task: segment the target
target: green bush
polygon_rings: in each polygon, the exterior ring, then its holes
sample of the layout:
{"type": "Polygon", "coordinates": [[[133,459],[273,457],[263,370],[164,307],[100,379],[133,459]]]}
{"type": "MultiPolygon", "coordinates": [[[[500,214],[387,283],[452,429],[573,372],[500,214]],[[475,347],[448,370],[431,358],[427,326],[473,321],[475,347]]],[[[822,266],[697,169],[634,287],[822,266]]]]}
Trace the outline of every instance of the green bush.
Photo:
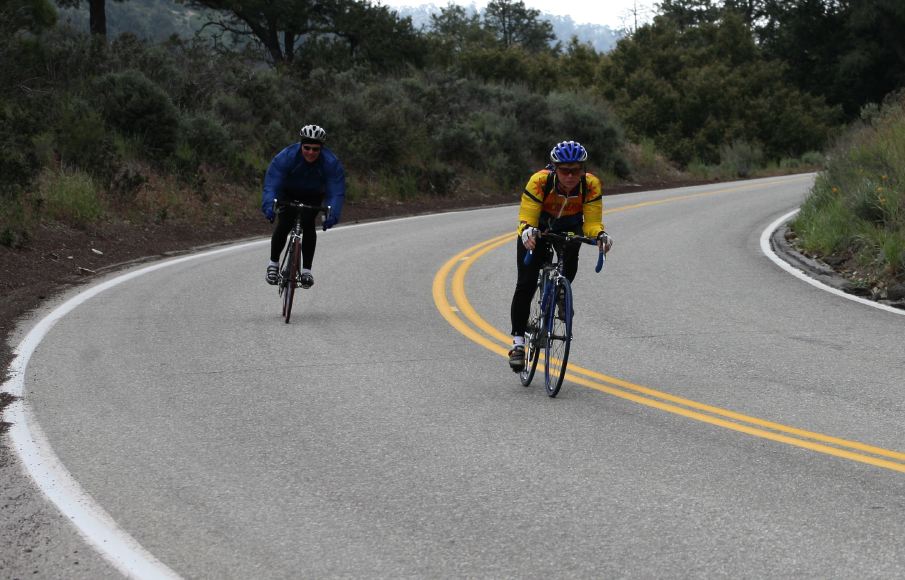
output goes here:
{"type": "Polygon", "coordinates": [[[514,115],[492,110],[477,110],[469,116],[467,127],[479,145],[472,155],[472,166],[484,172],[499,176],[501,183],[521,181],[532,168],[530,164],[529,152],[522,150],[517,136],[520,128],[514,115]]]}
{"type": "Polygon", "coordinates": [[[801,158],[801,163],[806,166],[813,167],[822,167],[825,165],[826,159],[823,153],[816,151],[808,151],[803,154],[801,158]]]}
{"type": "Polygon", "coordinates": [[[340,96],[331,109],[339,108],[343,115],[323,115],[333,119],[335,130],[325,126],[328,131],[328,143],[340,142],[344,159],[355,165],[368,167],[404,164],[408,165],[419,164],[429,142],[427,130],[422,121],[426,113],[418,105],[405,98],[404,89],[398,81],[389,80],[382,83],[372,84],[357,94],[340,96]],[[333,138],[341,134],[340,140],[333,138]]]}
{"type": "Polygon", "coordinates": [[[227,162],[227,168],[231,174],[241,181],[246,182],[250,182],[260,185],[271,160],[276,151],[265,155],[258,152],[252,149],[239,149],[229,156],[227,162]]]}
{"type": "Polygon", "coordinates": [[[475,133],[469,130],[469,128],[459,123],[440,127],[433,137],[438,156],[450,162],[458,162],[464,164],[469,164],[473,161],[475,154],[480,148],[480,144],[475,133]]]}
{"type": "Polygon", "coordinates": [[[62,25],[45,32],[38,38],[21,37],[10,48],[8,56],[10,64],[16,64],[10,69],[9,87],[16,87],[20,81],[26,81],[34,88],[52,89],[58,94],[79,90],[83,87],[85,80],[93,78],[107,67],[106,46],[102,40],[68,26],[62,25]]]}
{"type": "Polygon", "coordinates": [[[764,156],[762,149],[759,145],[753,144],[743,140],[739,140],[731,143],[720,146],[720,164],[727,172],[734,176],[745,178],[749,177],[758,168],[762,165],[764,156]]]}
{"type": "Polygon", "coordinates": [[[884,228],[864,228],[858,239],[858,262],[863,266],[877,271],[879,276],[886,276],[896,279],[905,276],[905,238],[900,231],[891,231],[884,228]]]}
{"type": "Polygon", "coordinates": [[[201,161],[196,151],[187,142],[183,141],[178,143],[175,149],[171,154],[166,163],[166,169],[180,178],[181,181],[191,180],[193,176],[198,170],[201,161]]]}
{"type": "Polygon", "coordinates": [[[859,122],[841,137],[826,161],[826,169],[819,174],[811,193],[794,225],[803,246],[823,255],[840,254],[851,256],[869,281],[902,282],[905,277],[905,187],[905,99],[891,99],[881,108],[866,115],[868,122],[859,122]]]}
{"type": "Polygon", "coordinates": [[[881,185],[873,179],[866,177],[847,191],[847,202],[854,214],[858,219],[880,225],[885,223],[885,211],[886,199],[881,185]]]}
{"type": "Polygon", "coordinates": [[[549,137],[555,141],[548,145],[547,151],[559,140],[573,140],[581,142],[588,151],[590,164],[606,171],[616,173],[615,164],[623,144],[623,132],[615,115],[608,105],[598,99],[585,94],[571,93],[551,93],[547,98],[551,123],[547,129],[549,137]]]}
{"type": "Polygon", "coordinates": [[[178,112],[168,96],[163,90],[138,71],[128,70],[120,73],[109,73],[99,78],[94,84],[94,92],[100,104],[104,117],[111,125],[124,133],[140,137],[148,151],[154,157],[161,158],[173,152],[177,144],[179,132],[179,117],[178,112]]]}
{"type": "Polygon", "coordinates": [[[29,140],[35,129],[30,115],[23,107],[0,99],[0,192],[7,192],[18,191],[29,183],[40,165],[34,149],[29,140]]]}
{"type": "Polygon", "coordinates": [[[850,248],[855,235],[853,229],[855,222],[854,217],[839,197],[828,197],[825,201],[805,204],[792,224],[792,229],[797,233],[803,249],[807,252],[825,256],[837,255],[843,252],[846,248],[850,248]]]}
{"type": "Polygon", "coordinates": [[[93,178],[85,172],[80,170],[63,170],[58,172],[46,171],[42,174],[39,185],[38,193],[43,214],[50,218],[78,227],[84,227],[97,221],[104,216],[104,210],[97,185],[93,178]]]}
{"type": "Polygon", "coordinates": [[[216,117],[209,113],[202,113],[185,118],[181,125],[182,138],[199,160],[215,162],[221,160],[230,146],[231,142],[227,131],[216,117]]]}
{"type": "Polygon", "coordinates": [[[34,219],[31,212],[27,211],[22,199],[17,196],[12,198],[7,195],[0,195],[0,232],[0,246],[14,248],[20,248],[31,239],[30,231],[33,226],[34,219]]]}
{"type": "Polygon", "coordinates": [[[267,71],[249,75],[237,87],[236,93],[238,97],[249,103],[249,108],[245,112],[246,116],[251,114],[262,125],[285,118],[291,114],[285,107],[286,100],[284,96],[286,89],[276,72],[267,71]]]}
{"type": "Polygon", "coordinates": [[[116,202],[123,203],[129,203],[133,202],[140,188],[148,182],[148,177],[140,165],[133,161],[129,161],[122,164],[115,172],[110,182],[108,191],[116,202]]]}
{"type": "Polygon", "coordinates": [[[244,122],[247,118],[247,113],[250,107],[250,103],[245,99],[229,93],[219,93],[213,97],[212,102],[213,112],[226,124],[236,124],[244,122]]]}
{"type": "Polygon", "coordinates": [[[440,161],[434,160],[430,160],[422,172],[420,177],[419,190],[428,194],[438,196],[446,196],[454,191],[458,182],[457,173],[452,167],[440,161]]]}
{"type": "Polygon", "coordinates": [[[56,140],[60,162],[67,167],[77,167],[91,174],[103,177],[110,175],[117,161],[115,147],[108,128],[100,114],[82,99],[74,98],[66,101],[63,105],[57,128],[56,140]]]}
{"type": "Polygon", "coordinates": [[[266,151],[272,154],[275,154],[290,144],[298,140],[299,136],[298,132],[300,127],[293,130],[288,129],[278,121],[274,120],[267,124],[259,134],[260,146],[266,151]]]}

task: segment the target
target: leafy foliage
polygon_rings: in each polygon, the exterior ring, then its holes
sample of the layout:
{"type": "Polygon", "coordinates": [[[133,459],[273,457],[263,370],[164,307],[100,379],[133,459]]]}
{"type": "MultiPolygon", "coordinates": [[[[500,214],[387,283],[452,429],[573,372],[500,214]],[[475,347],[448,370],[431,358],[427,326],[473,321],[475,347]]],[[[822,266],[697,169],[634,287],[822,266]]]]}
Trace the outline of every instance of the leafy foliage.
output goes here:
{"type": "MultiPolygon", "coordinates": [[[[652,24],[640,28],[633,37],[622,41],[602,65],[603,95],[613,101],[634,139],[649,138],[672,159],[683,165],[695,160],[711,163],[720,162],[720,145],[743,141],[761,149],[767,158],[797,156],[808,150],[820,148],[838,118],[837,113],[821,101],[786,85],[782,77],[782,64],[765,59],[739,16],[731,12],[712,22],[710,2],[702,2],[704,12],[693,19],[685,10],[677,16],[658,16],[652,24]]],[[[674,10],[677,2],[668,3],[674,10]]]]}
{"type": "Polygon", "coordinates": [[[86,227],[98,220],[104,213],[103,203],[100,197],[97,185],[91,176],[84,172],[77,170],[69,171],[65,170],[58,172],[45,171],[42,175],[39,185],[39,193],[42,213],[48,217],[69,223],[78,227],[86,227]]]}
{"type": "Polygon", "coordinates": [[[780,59],[788,64],[786,78],[796,86],[809,93],[824,96],[828,103],[842,106],[848,118],[855,117],[863,105],[869,102],[879,103],[888,93],[905,84],[905,41],[901,33],[905,26],[905,4],[899,0],[863,0],[859,1],[811,0],[807,2],[784,2],[777,0],[761,0],[758,4],[758,18],[754,22],[754,31],[768,58],[780,59]]]}
{"type": "Polygon", "coordinates": [[[365,60],[379,68],[390,69],[399,61],[418,63],[423,56],[423,41],[415,32],[410,19],[400,19],[397,14],[384,6],[363,0],[182,0],[192,6],[207,8],[217,15],[210,23],[222,33],[231,37],[234,44],[238,38],[248,40],[263,48],[272,64],[292,63],[301,50],[317,55],[318,51],[309,49],[325,46],[342,45],[344,50],[334,53],[347,55],[353,61],[365,60]]]}
{"type": "Polygon", "coordinates": [[[99,78],[94,84],[94,93],[100,105],[101,112],[109,124],[125,134],[136,136],[142,140],[152,156],[163,156],[173,151],[176,145],[179,127],[179,115],[168,95],[139,71],[127,70],[123,72],[109,73],[99,78]]]}
{"type": "Polygon", "coordinates": [[[476,13],[469,14],[464,7],[449,3],[445,8],[440,8],[439,15],[432,15],[427,38],[433,44],[432,51],[436,64],[447,66],[454,64],[461,54],[475,47],[491,46],[496,40],[492,31],[483,27],[480,16],[476,13]]]}
{"type": "Polygon", "coordinates": [[[3,0],[0,4],[0,33],[7,35],[22,30],[27,30],[33,33],[38,33],[54,25],[58,16],[49,0],[3,0]]]}
{"type": "MultiPolygon", "coordinates": [[[[820,150],[842,119],[863,111],[872,126],[888,109],[863,106],[903,80],[901,63],[892,58],[902,43],[893,33],[903,14],[895,0],[785,2],[778,0],[664,0],[657,18],[621,41],[612,53],[602,54],[574,39],[556,45],[550,25],[521,2],[496,0],[482,16],[452,4],[440,10],[425,33],[414,30],[411,20],[369,0],[194,0],[109,3],[111,39],[89,35],[84,18],[88,3],[72,0],[57,20],[47,0],[0,1],[0,177],[5,215],[25,223],[35,215],[50,181],[90,182],[102,208],[133,204],[161,221],[185,213],[211,213],[215,176],[243,187],[249,209],[271,156],[294,139],[299,125],[314,122],[325,126],[350,175],[350,196],[454,195],[474,187],[519,191],[528,173],[544,165],[550,146],[562,139],[578,139],[590,150],[592,170],[621,178],[647,171],[669,176],[668,160],[728,177],[751,175],[766,163],[795,169],[820,150]],[[168,31],[178,31],[182,38],[162,38],[168,31]]],[[[892,223],[892,214],[863,186],[857,201],[840,205],[866,223],[892,223]]],[[[0,229],[5,240],[24,239],[25,229],[0,229]]],[[[871,238],[886,254],[895,254],[895,242],[871,238]]]]}
{"type": "Polygon", "coordinates": [[[820,174],[810,196],[793,225],[805,249],[823,256],[841,256],[850,260],[853,268],[859,270],[872,283],[888,284],[905,281],[905,96],[892,97],[867,122],[854,127],[840,139],[831,155],[826,170],[820,174]]]}
{"type": "Polygon", "coordinates": [[[510,0],[492,0],[486,7],[483,20],[484,28],[493,34],[501,45],[507,48],[517,45],[522,47],[528,51],[534,53],[549,50],[549,43],[555,39],[552,29],[552,25],[547,21],[540,19],[540,10],[527,8],[521,0],[514,2],[510,0]]]}

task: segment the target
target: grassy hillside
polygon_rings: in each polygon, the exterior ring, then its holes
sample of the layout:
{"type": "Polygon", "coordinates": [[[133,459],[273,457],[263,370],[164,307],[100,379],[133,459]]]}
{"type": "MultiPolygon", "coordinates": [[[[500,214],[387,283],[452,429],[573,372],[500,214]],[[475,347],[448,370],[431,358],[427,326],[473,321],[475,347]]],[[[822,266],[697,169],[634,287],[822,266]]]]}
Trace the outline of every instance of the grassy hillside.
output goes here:
{"type": "Polygon", "coordinates": [[[897,296],[903,291],[897,287],[905,285],[905,94],[887,99],[884,106],[865,109],[863,122],[857,124],[841,138],[830,154],[827,168],[819,174],[811,195],[792,225],[802,249],[821,258],[842,270],[866,291],[880,298],[887,298],[891,290],[897,296]]]}
{"type": "MultiPolygon", "coordinates": [[[[349,34],[310,34],[280,60],[247,33],[240,42],[224,43],[224,36],[149,39],[145,28],[115,35],[136,22],[154,22],[155,31],[195,30],[205,14],[175,10],[168,1],[110,3],[110,34],[91,37],[74,12],[33,11],[50,3],[11,0],[0,7],[16,6],[20,19],[0,18],[0,217],[0,244],[14,248],[26,245],[38,225],[48,220],[84,229],[115,220],[133,224],[228,224],[257,215],[262,176],[272,156],[295,139],[299,125],[317,122],[329,131],[328,145],[337,152],[348,170],[348,204],[402,204],[517,196],[531,172],[543,166],[551,146],[562,138],[579,140],[590,150],[590,167],[608,185],[744,177],[812,169],[822,160],[818,150],[835,121],[834,109],[788,85],[776,63],[766,60],[739,15],[681,25],[666,15],[623,40],[612,54],[598,54],[589,46],[571,42],[560,51],[504,42],[489,23],[451,17],[446,26],[422,34],[395,20],[387,35],[371,34],[396,17],[368,4],[350,3],[370,16],[320,23],[349,34]]],[[[280,3],[284,10],[301,9],[293,3],[280,3]]]]}

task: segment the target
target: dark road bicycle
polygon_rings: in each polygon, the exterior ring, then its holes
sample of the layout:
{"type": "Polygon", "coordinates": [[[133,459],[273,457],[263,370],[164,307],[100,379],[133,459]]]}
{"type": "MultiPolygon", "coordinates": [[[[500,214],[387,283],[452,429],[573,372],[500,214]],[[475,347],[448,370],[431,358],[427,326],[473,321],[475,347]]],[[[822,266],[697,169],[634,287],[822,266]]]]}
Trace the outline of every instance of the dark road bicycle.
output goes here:
{"type": "MultiPolygon", "coordinates": [[[[563,271],[563,250],[568,243],[584,243],[597,246],[597,239],[571,234],[558,234],[547,231],[540,236],[549,242],[553,249],[548,260],[542,267],[538,276],[537,290],[531,306],[525,337],[526,365],[519,375],[522,386],[529,386],[536,372],[541,350],[544,351],[545,390],[548,396],[557,397],[565,377],[572,337],[573,301],[571,286],[563,271]]],[[[605,261],[605,253],[600,250],[595,271],[600,273],[605,261]]],[[[524,263],[528,264],[533,257],[533,251],[525,256],[524,263]]]]}
{"type": "Polygon", "coordinates": [[[310,210],[315,211],[315,218],[318,213],[324,212],[325,217],[329,217],[331,209],[329,206],[319,206],[307,205],[300,202],[291,201],[279,204],[279,208],[298,208],[294,225],[289,235],[280,265],[278,277],[278,292],[282,302],[282,314],[287,324],[289,323],[296,289],[302,287],[301,278],[301,267],[302,231],[301,218],[303,210],[310,210]]]}

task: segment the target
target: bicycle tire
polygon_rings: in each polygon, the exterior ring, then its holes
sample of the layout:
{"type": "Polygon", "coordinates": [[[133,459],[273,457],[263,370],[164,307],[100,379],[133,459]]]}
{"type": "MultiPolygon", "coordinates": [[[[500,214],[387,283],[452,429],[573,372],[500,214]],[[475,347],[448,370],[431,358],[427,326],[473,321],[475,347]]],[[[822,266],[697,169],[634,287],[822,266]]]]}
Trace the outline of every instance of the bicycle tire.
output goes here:
{"type": "Polygon", "coordinates": [[[288,289],[288,273],[290,257],[290,252],[288,250],[284,252],[279,266],[278,279],[278,294],[280,298],[282,308],[281,313],[281,317],[285,317],[288,289]]]}
{"type": "Polygon", "coordinates": [[[556,397],[560,390],[566,373],[572,335],[572,293],[570,284],[566,278],[560,278],[556,283],[553,294],[553,298],[547,310],[546,322],[547,326],[545,356],[545,391],[549,397],[556,397]]]}
{"type": "Polygon", "coordinates": [[[543,314],[541,311],[542,287],[539,287],[536,296],[532,301],[528,322],[525,335],[525,346],[526,366],[519,374],[521,384],[526,387],[530,385],[534,377],[539,359],[540,350],[542,346],[540,338],[543,332],[543,314]]]}
{"type": "Polygon", "coordinates": [[[290,257],[289,277],[286,290],[285,298],[284,311],[285,323],[289,324],[292,309],[294,296],[297,284],[298,272],[300,264],[301,254],[301,244],[300,240],[296,239],[289,250],[291,252],[290,257]]]}

